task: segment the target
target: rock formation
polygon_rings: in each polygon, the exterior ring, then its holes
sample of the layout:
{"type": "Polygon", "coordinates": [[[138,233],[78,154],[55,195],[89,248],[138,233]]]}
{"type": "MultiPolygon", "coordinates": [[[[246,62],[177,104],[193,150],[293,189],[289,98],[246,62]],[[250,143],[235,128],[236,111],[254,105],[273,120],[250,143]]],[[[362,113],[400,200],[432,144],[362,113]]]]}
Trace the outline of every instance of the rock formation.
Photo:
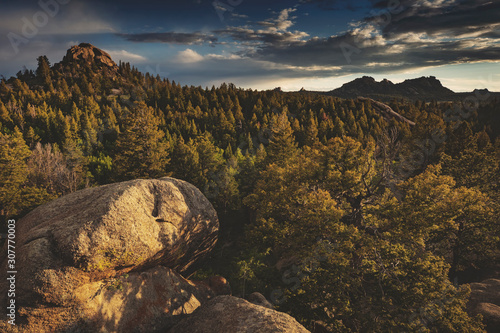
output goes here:
{"type": "MultiPolygon", "coordinates": [[[[16,299],[19,317],[18,322],[24,324],[23,332],[40,331],[65,332],[77,327],[89,327],[90,331],[104,329],[111,332],[150,332],[172,316],[191,312],[204,302],[217,294],[229,291],[222,281],[196,284],[183,278],[178,272],[186,272],[215,246],[219,226],[216,211],[199,190],[189,183],[171,178],[163,178],[156,180],[135,180],[82,190],[65,196],[37,208],[17,222],[17,288],[16,299]],[[210,284],[217,287],[215,292],[210,284]]],[[[7,284],[4,278],[0,283],[3,307],[5,302],[7,284]]],[[[1,267],[6,272],[6,260],[1,267]]],[[[4,245],[2,258],[6,258],[4,245]]]]}
{"type": "Polygon", "coordinates": [[[61,62],[55,65],[55,67],[58,67],[70,64],[78,67],[83,64],[90,66],[95,65],[102,69],[106,69],[113,72],[118,70],[118,66],[112,59],[110,55],[106,52],[88,43],[82,43],[77,46],[73,46],[69,49],[61,62]]]}
{"type": "Polygon", "coordinates": [[[243,299],[230,296],[218,296],[203,305],[192,314],[181,321],[168,332],[171,333],[219,333],[223,332],[238,333],[302,333],[309,332],[292,317],[287,314],[283,313],[261,306],[253,304],[243,299]]]}
{"type": "Polygon", "coordinates": [[[344,84],[341,87],[328,92],[326,94],[343,98],[355,98],[360,95],[380,100],[391,100],[395,98],[404,98],[412,100],[453,100],[460,97],[451,90],[443,86],[440,81],[433,76],[410,79],[400,83],[395,84],[387,79],[378,82],[373,78],[368,76],[364,76],[344,84]]]}
{"type": "Polygon", "coordinates": [[[495,332],[499,332],[500,324],[500,279],[488,279],[478,283],[470,283],[471,290],[470,299],[467,306],[468,312],[474,315],[479,314],[483,315],[483,322],[485,323],[487,332],[491,333],[495,332]]]}

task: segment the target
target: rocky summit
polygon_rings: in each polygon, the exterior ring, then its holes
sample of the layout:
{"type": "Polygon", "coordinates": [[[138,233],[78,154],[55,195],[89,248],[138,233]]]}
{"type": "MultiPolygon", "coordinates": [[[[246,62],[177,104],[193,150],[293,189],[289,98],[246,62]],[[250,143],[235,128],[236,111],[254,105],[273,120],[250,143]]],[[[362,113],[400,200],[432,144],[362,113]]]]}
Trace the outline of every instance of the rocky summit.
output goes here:
{"type": "Polygon", "coordinates": [[[95,64],[101,67],[105,67],[109,69],[117,69],[118,67],[116,63],[112,59],[110,55],[104,51],[96,47],[89,43],[82,43],[77,46],[73,46],[68,50],[66,55],[63,59],[62,64],[77,63],[85,63],[89,65],[95,64]]]}
{"type": "Polygon", "coordinates": [[[457,97],[453,91],[443,86],[440,81],[433,76],[406,80],[396,85],[387,79],[377,82],[373,77],[365,76],[346,83],[342,86],[327,93],[329,95],[345,98],[355,98],[359,96],[369,97],[381,100],[390,100],[394,98],[406,98],[412,100],[418,99],[423,100],[452,100],[457,97]]]}

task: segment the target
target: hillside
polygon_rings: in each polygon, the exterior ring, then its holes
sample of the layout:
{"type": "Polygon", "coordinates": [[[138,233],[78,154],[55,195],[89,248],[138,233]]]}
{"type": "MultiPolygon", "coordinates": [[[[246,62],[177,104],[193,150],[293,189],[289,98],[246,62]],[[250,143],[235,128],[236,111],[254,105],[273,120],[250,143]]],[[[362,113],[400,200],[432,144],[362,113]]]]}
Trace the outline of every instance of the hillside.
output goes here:
{"type": "Polygon", "coordinates": [[[79,304],[88,304],[88,313],[110,332],[139,323],[146,331],[166,317],[205,306],[198,314],[180,323],[187,329],[208,323],[224,328],[248,322],[248,316],[267,315],[265,322],[278,321],[301,330],[336,332],[391,332],[414,331],[449,332],[484,332],[484,324],[476,314],[487,314],[483,322],[493,328],[499,316],[487,311],[500,304],[480,287],[494,290],[494,283],[481,281],[498,277],[500,217],[500,102],[494,98],[431,102],[422,97],[432,91],[451,94],[436,78],[409,80],[399,84],[364,77],[340,88],[353,98],[306,92],[258,91],[224,83],[218,87],[181,86],[178,82],[142,73],[129,63],[116,63],[105,52],[87,42],[71,48],[60,62],[52,65],[45,56],[39,56],[37,68],[0,82],[0,233],[8,233],[8,220],[19,220],[19,238],[24,255],[19,260],[23,282],[19,300],[25,308],[17,315],[35,329],[50,321],[52,311],[64,319],[92,321],[79,313],[79,304]],[[230,284],[233,296],[245,298],[257,291],[259,302],[287,314],[224,296],[210,301],[197,291],[207,290],[212,276],[223,276],[230,284]],[[390,90],[424,99],[373,98],[390,90]],[[188,301],[185,309],[171,298],[176,286],[189,293],[175,294],[188,301]],[[214,312],[239,306],[216,322],[214,312]],[[467,284],[477,283],[470,307],[467,284]],[[92,290],[101,295],[91,299],[92,290]]]}

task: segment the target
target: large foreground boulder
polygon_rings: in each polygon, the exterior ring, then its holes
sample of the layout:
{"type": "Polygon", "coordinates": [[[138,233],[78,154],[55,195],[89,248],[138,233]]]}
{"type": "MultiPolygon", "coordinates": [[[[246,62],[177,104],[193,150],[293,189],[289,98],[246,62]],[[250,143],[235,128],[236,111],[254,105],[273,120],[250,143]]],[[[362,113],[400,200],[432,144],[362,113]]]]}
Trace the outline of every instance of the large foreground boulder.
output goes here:
{"type": "Polygon", "coordinates": [[[302,333],[309,332],[292,317],[287,314],[280,312],[258,305],[253,304],[243,299],[230,296],[219,296],[214,298],[199,308],[192,314],[181,321],[168,332],[171,333],[219,333],[223,332],[240,333],[302,333]]]}
{"type": "Polygon", "coordinates": [[[483,317],[483,321],[486,325],[487,332],[494,333],[500,332],[500,279],[488,279],[478,283],[470,283],[471,290],[470,299],[467,306],[468,312],[475,315],[480,313],[483,317]]]}
{"type": "MultiPolygon", "coordinates": [[[[39,207],[17,222],[16,229],[16,267],[18,272],[16,278],[16,301],[20,323],[52,322],[50,331],[56,331],[56,327],[69,327],[74,324],[76,319],[101,326],[107,330],[125,332],[125,323],[137,331],[144,327],[144,332],[161,317],[190,312],[214,294],[206,284],[195,285],[174,271],[186,272],[214,247],[217,238],[218,220],[214,208],[198,189],[186,182],[171,178],[163,178],[156,180],[137,180],[86,189],[65,196],[39,207]]],[[[6,305],[7,281],[3,278],[0,282],[2,306],[6,305]]],[[[6,259],[6,245],[1,256],[6,259]]],[[[1,268],[6,271],[5,259],[1,268]]]]}

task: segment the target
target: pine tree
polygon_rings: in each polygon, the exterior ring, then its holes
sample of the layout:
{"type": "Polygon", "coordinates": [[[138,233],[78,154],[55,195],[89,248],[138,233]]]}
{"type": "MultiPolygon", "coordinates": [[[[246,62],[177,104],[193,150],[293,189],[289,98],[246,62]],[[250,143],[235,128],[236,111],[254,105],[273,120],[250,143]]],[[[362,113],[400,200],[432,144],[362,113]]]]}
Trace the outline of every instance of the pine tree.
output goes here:
{"type": "Polygon", "coordinates": [[[286,164],[287,159],[293,158],[297,154],[298,150],[290,123],[286,111],[284,111],[275,118],[271,128],[271,136],[268,148],[267,149],[267,164],[276,163],[281,165],[286,164]]]}
{"type": "Polygon", "coordinates": [[[313,115],[312,110],[309,110],[309,114],[308,115],[306,131],[305,136],[305,144],[309,146],[312,146],[318,142],[319,142],[318,137],[318,129],[316,117],[313,115]]]}
{"type": "Polygon", "coordinates": [[[45,56],[41,56],[37,58],[38,66],[36,72],[36,77],[40,84],[44,84],[47,89],[52,83],[51,82],[51,75],[50,64],[48,58],[45,56]]]}
{"type": "Polygon", "coordinates": [[[12,135],[0,133],[0,216],[4,219],[21,212],[24,210],[40,204],[53,198],[45,190],[27,186],[28,175],[29,171],[26,162],[31,153],[22,136],[21,132],[16,127],[12,135]]]}
{"type": "Polygon", "coordinates": [[[11,118],[7,109],[2,101],[0,99],[0,123],[4,125],[10,126],[13,122],[11,118]]]}
{"type": "Polygon", "coordinates": [[[344,124],[340,119],[340,118],[336,116],[334,121],[334,125],[333,132],[334,136],[338,137],[342,137],[345,135],[344,124]]]}
{"type": "Polygon", "coordinates": [[[113,167],[116,174],[116,180],[125,180],[139,178],[156,178],[167,175],[166,169],[169,161],[167,144],[164,139],[164,133],[158,128],[159,120],[154,116],[154,112],[152,108],[146,106],[143,102],[136,105],[124,121],[124,128],[118,137],[113,162],[113,167]]]}
{"type": "Polygon", "coordinates": [[[171,161],[169,169],[174,177],[187,181],[197,186],[197,183],[201,183],[202,173],[199,162],[199,155],[193,141],[191,140],[186,144],[181,135],[175,142],[175,144],[172,150],[171,161]]]}
{"type": "Polygon", "coordinates": [[[13,211],[16,204],[18,204],[20,189],[21,185],[26,181],[28,172],[26,164],[26,160],[30,154],[28,147],[24,141],[21,133],[17,128],[11,136],[0,133],[0,211],[1,215],[7,215],[13,211]]]}

